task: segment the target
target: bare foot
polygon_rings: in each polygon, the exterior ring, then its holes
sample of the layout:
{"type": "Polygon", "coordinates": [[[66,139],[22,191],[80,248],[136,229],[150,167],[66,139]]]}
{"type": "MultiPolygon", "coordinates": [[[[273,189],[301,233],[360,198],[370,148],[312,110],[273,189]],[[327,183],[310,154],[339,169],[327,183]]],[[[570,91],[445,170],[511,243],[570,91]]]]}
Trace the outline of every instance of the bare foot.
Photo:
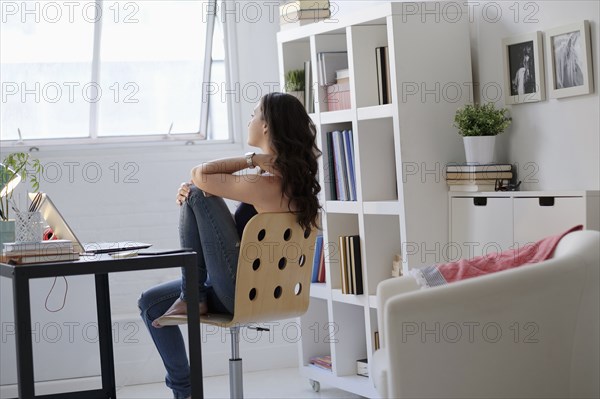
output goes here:
{"type": "MultiPolygon", "coordinates": [[[[164,326],[159,323],[159,318],[166,316],[183,316],[187,315],[187,303],[179,298],[178,297],[174,303],[171,306],[162,316],[156,319],[152,322],[152,326],[156,328],[161,328],[164,326]]],[[[200,315],[204,315],[204,314],[208,313],[207,303],[203,302],[199,302],[199,311],[200,315]]]]}

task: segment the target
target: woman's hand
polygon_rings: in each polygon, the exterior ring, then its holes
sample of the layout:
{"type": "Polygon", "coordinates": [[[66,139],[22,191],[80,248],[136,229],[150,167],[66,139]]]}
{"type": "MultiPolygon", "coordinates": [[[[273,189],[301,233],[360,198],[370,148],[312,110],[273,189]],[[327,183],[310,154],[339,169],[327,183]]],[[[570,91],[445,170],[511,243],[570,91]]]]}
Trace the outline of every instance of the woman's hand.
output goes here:
{"type": "Polygon", "coordinates": [[[189,185],[193,183],[181,183],[176,199],[176,203],[181,206],[186,200],[188,197],[191,190],[189,185]]]}

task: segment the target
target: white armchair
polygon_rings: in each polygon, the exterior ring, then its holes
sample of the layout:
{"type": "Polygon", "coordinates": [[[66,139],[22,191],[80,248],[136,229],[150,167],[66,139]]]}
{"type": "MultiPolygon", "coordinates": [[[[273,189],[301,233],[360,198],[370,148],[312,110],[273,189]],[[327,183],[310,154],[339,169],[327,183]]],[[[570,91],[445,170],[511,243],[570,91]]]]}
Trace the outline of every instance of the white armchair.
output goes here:
{"type": "Polygon", "coordinates": [[[600,293],[600,233],[596,231],[579,231],[567,235],[559,243],[552,258],[543,262],[433,288],[420,289],[411,276],[387,280],[379,284],[377,292],[381,349],[375,352],[372,370],[378,392],[384,398],[597,398],[600,394],[600,293]]]}

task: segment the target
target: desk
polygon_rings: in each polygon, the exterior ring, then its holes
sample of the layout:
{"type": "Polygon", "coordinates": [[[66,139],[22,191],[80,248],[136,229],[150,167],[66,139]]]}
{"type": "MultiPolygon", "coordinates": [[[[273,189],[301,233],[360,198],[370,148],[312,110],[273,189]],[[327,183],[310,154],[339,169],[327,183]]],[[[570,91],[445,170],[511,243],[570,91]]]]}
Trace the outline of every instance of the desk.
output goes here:
{"type": "MultiPolygon", "coordinates": [[[[114,259],[108,255],[96,255],[82,258],[78,261],[15,266],[0,263],[0,275],[12,279],[13,287],[18,386],[19,398],[68,399],[104,398],[109,399],[116,398],[116,389],[110,307],[109,282],[108,273],[177,267],[184,267],[187,281],[197,281],[196,253],[192,252],[176,254],[149,256],[141,256],[119,259],[114,259]],[[95,275],[95,280],[102,389],[36,396],[34,388],[32,336],[29,279],[61,276],[91,275],[95,275]]],[[[190,288],[186,295],[188,299],[188,326],[189,352],[191,375],[201,378],[191,378],[192,398],[203,398],[200,328],[198,306],[198,291],[190,288]]],[[[192,283],[187,286],[194,288],[192,283]]]]}

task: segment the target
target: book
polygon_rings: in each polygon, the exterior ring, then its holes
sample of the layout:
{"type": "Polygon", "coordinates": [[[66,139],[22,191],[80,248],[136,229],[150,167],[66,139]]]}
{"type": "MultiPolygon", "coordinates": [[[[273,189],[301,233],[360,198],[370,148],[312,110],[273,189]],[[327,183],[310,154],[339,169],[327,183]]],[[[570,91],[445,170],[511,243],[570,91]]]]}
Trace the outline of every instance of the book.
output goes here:
{"type": "Polygon", "coordinates": [[[352,130],[342,130],[343,137],[346,166],[346,174],[345,179],[348,183],[348,196],[350,201],[356,201],[357,199],[354,164],[353,153],[354,153],[353,148],[352,130]]]}
{"type": "Polygon", "coordinates": [[[317,54],[319,73],[319,83],[322,87],[336,83],[336,71],[348,68],[348,57],[346,51],[332,51],[328,52],[321,52],[317,54]]]}
{"type": "Polygon", "coordinates": [[[327,132],[326,135],[327,164],[323,165],[327,167],[326,173],[326,177],[328,177],[331,196],[331,200],[338,200],[337,192],[335,176],[335,168],[333,148],[333,140],[331,132],[327,132]]]}
{"type": "Polygon", "coordinates": [[[485,171],[481,171],[469,172],[462,172],[464,171],[456,172],[446,172],[446,180],[469,180],[492,179],[512,179],[513,175],[511,171],[485,171]]]}
{"type": "Polygon", "coordinates": [[[343,142],[343,134],[340,130],[331,132],[332,137],[335,178],[336,186],[337,200],[346,201],[349,199],[347,189],[347,182],[345,181],[346,171],[346,167],[345,154],[343,142]]]}
{"type": "Polygon", "coordinates": [[[340,80],[345,79],[349,79],[349,69],[347,68],[339,70],[336,71],[336,80],[338,84],[340,84],[340,80]]]}
{"type": "Polygon", "coordinates": [[[310,358],[309,360],[309,364],[328,370],[331,370],[332,366],[331,356],[329,355],[326,355],[322,356],[315,356],[310,358]]]}
{"type": "Polygon", "coordinates": [[[457,164],[448,164],[446,167],[446,172],[464,172],[468,173],[473,172],[490,171],[497,172],[512,171],[512,164],[483,164],[479,165],[457,164]]]}
{"type": "Polygon", "coordinates": [[[343,84],[336,83],[326,86],[326,102],[328,107],[328,111],[335,111],[347,109],[351,109],[351,105],[350,88],[349,83],[343,84]]]}
{"type": "Polygon", "coordinates": [[[350,249],[352,261],[352,265],[354,269],[355,282],[354,283],[354,294],[358,295],[362,295],[364,291],[363,290],[362,265],[361,259],[360,240],[360,236],[357,235],[349,236],[350,240],[350,249]]]}
{"type": "Polygon", "coordinates": [[[293,13],[298,11],[309,10],[329,10],[330,6],[329,0],[297,0],[293,1],[287,1],[279,7],[280,15],[284,15],[289,13],[293,13]]]}
{"type": "Polygon", "coordinates": [[[54,250],[73,249],[73,242],[70,240],[62,239],[60,240],[50,240],[35,242],[12,242],[4,243],[4,253],[8,254],[9,253],[42,253],[45,251],[54,250]]]}
{"type": "Polygon", "coordinates": [[[309,60],[304,62],[305,80],[304,102],[307,113],[314,113],[314,99],[312,79],[312,72],[311,61],[309,60]]]}
{"type": "Polygon", "coordinates": [[[326,282],[325,265],[325,243],[323,243],[323,247],[320,255],[319,268],[317,283],[324,283],[326,282]]]}
{"type": "Polygon", "coordinates": [[[348,286],[348,294],[356,294],[356,279],[354,263],[353,255],[351,247],[351,240],[350,236],[344,236],[346,253],[346,266],[349,283],[348,286]]]}
{"type": "Polygon", "coordinates": [[[388,55],[388,49],[387,45],[382,47],[378,47],[375,49],[376,51],[377,80],[378,88],[379,105],[388,104],[391,102],[391,88],[390,73],[388,55]]]}
{"type": "Polygon", "coordinates": [[[369,376],[368,365],[368,359],[364,358],[366,359],[361,359],[357,360],[357,375],[359,375],[367,377],[369,376]]]}
{"type": "Polygon", "coordinates": [[[3,254],[0,260],[4,263],[9,263],[15,265],[20,265],[42,263],[50,263],[68,261],[74,261],[79,259],[79,253],[73,252],[66,252],[68,253],[56,254],[45,254],[23,255],[9,255],[3,254]]]}
{"type": "Polygon", "coordinates": [[[339,239],[340,268],[341,274],[342,290],[342,294],[349,294],[349,280],[347,264],[348,264],[346,257],[346,242],[344,236],[340,236],[339,239]]]}
{"type": "Polygon", "coordinates": [[[495,185],[485,184],[469,184],[467,185],[449,185],[449,191],[460,192],[495,192],[495,185]]]}
{"type": "Polygon", "coordinates": [[[323,235],[317,235],[315,243],[315,247],[313,259],[313,267],[311,279],[311,282],[318,282],[319,268],[320,267],[321,253],[323,249],[323,235]]]}
{"type": "Polygon", "coordinates": [[[483,179],[461,180],[458,179],[454,180],[446,180],[447,185],[451,186],[456,185],[495,185],[497,181],[501,182],[503,185],[507,185],[510,181],[510,179],[483,179]]]}

